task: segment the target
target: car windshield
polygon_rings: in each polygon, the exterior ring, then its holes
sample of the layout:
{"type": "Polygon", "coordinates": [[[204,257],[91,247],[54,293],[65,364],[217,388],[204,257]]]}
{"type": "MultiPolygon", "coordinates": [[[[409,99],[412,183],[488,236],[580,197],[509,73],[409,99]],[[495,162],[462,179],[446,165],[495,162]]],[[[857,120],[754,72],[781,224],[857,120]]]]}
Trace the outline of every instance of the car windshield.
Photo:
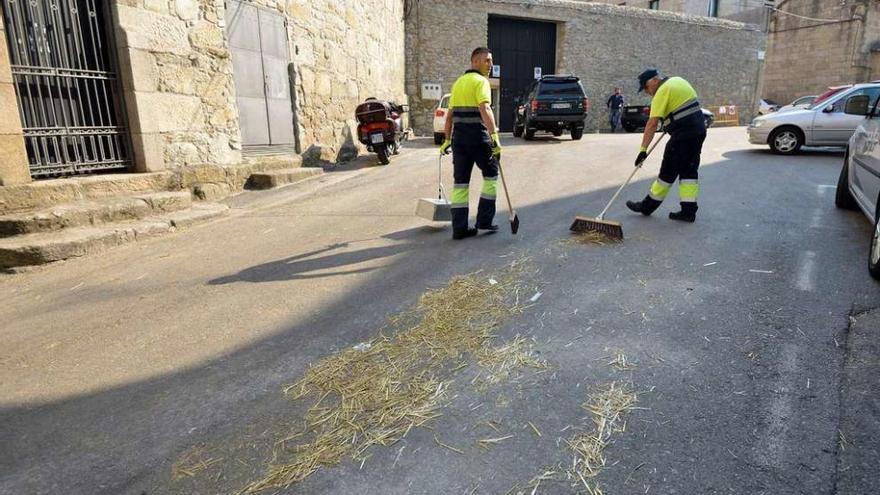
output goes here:
{"type": "Polygon", "coordinates": [[[805,96],[795,100],[795,101],[790,104],[793,105],[801,105],[808,104],[812,103],[815,99],[817,97],[813,96],[805,96]]]}
{"type": "Polygon", "coordinates": [[[450,97],[448,96],[444,96],[446,97],[443,97],[439,104],[439,108],[445,109],[448,108],[448,102],[450,97]]]}
{"type": "Polygon", "coordinates": [[[812,109],[816,107],[834,95],[847,88],[845,87],[840,87],[838,88],[833,88],[828,90],[817,97],[810,106],[809,108],[812,109]]]}
{"type": "Polygon", "coordinates": [[[580,86],[577,81],[543,81],[538,94],[545,95],[570,95],[579,96],[583,94],[580,86]]]}
{"type": "Polygon", "coordinates": [[[767,104],[770,105],[779,105],[775,101],[767,99],[762,100],[767,104]]]}

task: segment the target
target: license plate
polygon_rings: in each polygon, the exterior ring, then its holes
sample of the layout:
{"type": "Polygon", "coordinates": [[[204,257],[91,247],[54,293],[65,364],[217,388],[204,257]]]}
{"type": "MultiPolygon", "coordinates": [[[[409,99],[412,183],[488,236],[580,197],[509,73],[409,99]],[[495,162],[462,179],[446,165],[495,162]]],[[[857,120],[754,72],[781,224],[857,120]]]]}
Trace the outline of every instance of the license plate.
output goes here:
{"type": "Polygon", "coordinates": [[[638,109],[627,109],[626,112],[629,113],[638,113],[638,109]]]}
{"type": "Polygon", "coordinates": [[[384,142],[384,137],[382,133],[375,133],[370,136],[370,139],[371,143],[375,144],[379,144],[384,142]]]}
{"type": "Polygon", "coordinates": [[[555,103],[551,104],[551,109],[556,109],[571,108],[571,104],[569,103],[555,103]]]}

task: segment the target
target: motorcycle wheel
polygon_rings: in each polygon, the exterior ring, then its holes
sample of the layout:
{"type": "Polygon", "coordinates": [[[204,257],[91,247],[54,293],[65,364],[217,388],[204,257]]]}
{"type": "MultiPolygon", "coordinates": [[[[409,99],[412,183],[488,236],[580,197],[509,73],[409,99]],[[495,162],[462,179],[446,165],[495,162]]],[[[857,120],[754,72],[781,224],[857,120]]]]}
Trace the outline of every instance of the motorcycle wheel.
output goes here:
{"type": "Polygon", "coordinates": [[[382,165],[388,165],[390,162],[387,145],[377,145],[374,147],[379,159],[379,160],[382,165]]]}

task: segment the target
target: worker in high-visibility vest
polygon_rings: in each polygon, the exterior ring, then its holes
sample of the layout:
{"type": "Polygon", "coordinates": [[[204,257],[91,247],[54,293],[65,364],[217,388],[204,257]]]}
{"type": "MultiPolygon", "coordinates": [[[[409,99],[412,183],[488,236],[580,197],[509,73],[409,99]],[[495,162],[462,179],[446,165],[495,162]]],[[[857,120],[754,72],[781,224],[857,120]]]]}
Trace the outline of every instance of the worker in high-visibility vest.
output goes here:
{"type": "Polygon", "coordinates": [[[482,47],[473,50],[471,56],[471,68],[456,80],[452,88],[449,103],[450,112],[445,123],[445,140],[439,149],[442,155],[453,151],[454,185],[451,198],[452,234],[456,240],[475,236],[479,230],[494,232],[498,230],[498,226],[492,223],[495,214],[498,172],[498,160],[501,154],[501,146],[491,105],[491,91],[488,76],[492,67],[492,56],[488,48],[482,47]],[[474,163],[482,170],[483,182],[478,208],[475,228],[469,228],[469,184],[474,163]]]}
{"type": "Polygon", "coordinates": [[[688,222],[695,222],[697,208],[697,198],[699,194],[698,171],[702,146],[706,136],[706,128],[697,94],[689,82],[680,77],[662,77],[656,69],[647,69],[638,76],[640,88],[653,97],[648,122],[645,128],[640,150],[634,166],[640,167],[647,156],[647,151],[661,120],[670,138],[666,145],[659,175],[652,185],[648,194],[642,201],[627,201],[626,205],[632,210],[650,216],[666,197],[675,181],[679,180],[680,211],[668,213],[670,219],[688,222]]]}

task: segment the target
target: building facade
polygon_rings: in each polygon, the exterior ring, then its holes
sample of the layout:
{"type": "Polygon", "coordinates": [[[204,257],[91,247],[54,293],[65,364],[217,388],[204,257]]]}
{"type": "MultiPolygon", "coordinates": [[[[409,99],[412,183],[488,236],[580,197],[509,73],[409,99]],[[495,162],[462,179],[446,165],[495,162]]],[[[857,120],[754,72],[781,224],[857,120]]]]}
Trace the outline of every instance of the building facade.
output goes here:
{"type": "Polygon", "coordinates": [[[773,6],[775,0],[600,0],[601,3],[611,4],[619,6],[626,6],[703,16],[723,18],[748,23],[763,25],[767,17],[768,8],[773,6]]]}
{"type": "Polygon", "coordinates": [[[763,96],[784,105],[800,96],[821,93],[830,86],[863,82],[880,79],[880,3],[869,0],[842,0],[831,2],[819,2],[808,0],[781,0],[770,21],[763,96]]]}
{"type": "Polygon", "coordinates": [[[357,154],[352,129],[355,104],[370,96],[404,102],[404,3],[400,0],[135,0],[77,0],[59,8],[53,0],[2,0],[0,31],[0,103],[4,116],[0,129],[0,184],[8,185],[40,178],[100,171],[180,171],[235,166],[253,149],[263,153],[302,153],[307,158],[334,160],[357,154]]]}
{"type": "Polygon", "coordinates": [[[730,21],[666,12],[564,0],[535,0],[526,5],[518,1],[492,0],[437,0],[416,2],[406,24],[407,60],[407,91],[412,109],[411,121],[417,133],[430,134],[434,107],[440,94],[448,92],[456,78],[468,67],[470,52],[474,47],[488,45],[498,66],[498,109],[501,130],[511,130],[515,99],[537,74],[568,73],[578,75],[593,105],[586,126],[587,131],[607,127],[604,101],[615,86],[620,86],[630,103],[647,103],[650,98],[637,92],[636,76],[647,67],[656,67],[666,74],[683,76],[693,83],[704,106],[737,106],[740,110],[739,120],[745,122],[755,101],[761,64],[759,57],[765,48],[765,34],[754,26],[730,21]],[[461,11],[469,12],[467,16],[456,15],[461,11]],[[427,91],[439,86],[442,91],[427,91]]]}

